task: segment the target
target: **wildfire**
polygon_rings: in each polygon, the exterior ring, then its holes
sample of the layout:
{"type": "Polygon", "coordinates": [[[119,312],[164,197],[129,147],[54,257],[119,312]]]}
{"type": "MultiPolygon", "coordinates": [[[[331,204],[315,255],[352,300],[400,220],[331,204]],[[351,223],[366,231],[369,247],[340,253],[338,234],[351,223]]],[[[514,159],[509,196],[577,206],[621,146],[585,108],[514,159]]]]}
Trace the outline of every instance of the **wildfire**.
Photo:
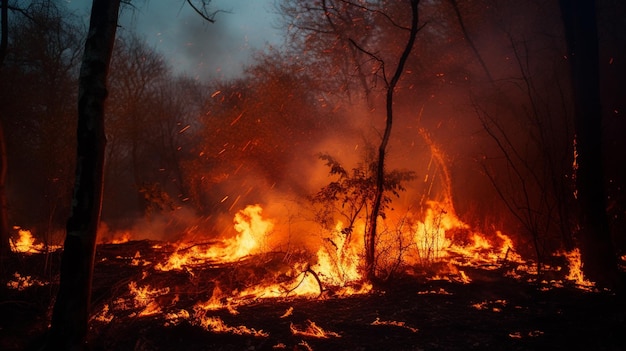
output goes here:
{"type": "MultiPolygon", "coordinates": [[[[353,244],[348,241],[348,235],[344,234],[344,227],[342,222],[338,221],[330,238],[326,238],[327,245],[322,246],[316,253],[317,261],[315,268],[324,283],[336,286],[345,286],[350,283],[362,280],[362,276],[359,270],[359,266],[361,262],[361,257],[353,244]]],[[[360,224],[354,231],[358,233],[364,232],[363,224],[360,224]]]]}
{"type": "Polygon", "coordinates": [[[580,252],[578,248],[577,248],[569,252],[565,252],[563,255],[567,260],[569,264],[569,272],[565,279],[572,281],[579,286],[586,289],[592,289],[596,284],[586,279],[585,278],[582,269],[582,262],[580,252]]]}
{"type": "Polygon", "coordinates": [[[38,253],[43,251],[45,247],[44,243],[35,243],[35,239],[32,235],[31,231],[18,228],[18,239],[14,241],[12,238],[10,240],[11,246],[14,252],[25,253],[38,253]]]}
{"type": "Polygon", "coordinates": [[[139,288],[136,282],[132,281],[128,286],[130,292],[133,296],[134,308],[144,308],[138,314],[139,317],[153,315],[161,313],[161,308],[159,304],[155,299],[155,298],[169,293],[170,289],[167,287],[159,289],[153,289],[148,285],[139,288]]]}
{"type": "Polygon", "coordinates": [[[178,250],[171,255],[165,264],[158,264],[155,268],[162,271],[177,270],[182,268],[198,264],[202,264],[208,261],[231,262],[238,260],[246,256],[260,252],[263,240],[273,229],[273,222],[262,217],[262,208],[258,205],[251,205],[236,214],[234,220],[234,228],[238,233],[237,237],[225,239],[220,242],[217,242],[203,250],[200,245],[189,245],[185,248],[181,248],[186,244],[181,244],[178,250]]]}

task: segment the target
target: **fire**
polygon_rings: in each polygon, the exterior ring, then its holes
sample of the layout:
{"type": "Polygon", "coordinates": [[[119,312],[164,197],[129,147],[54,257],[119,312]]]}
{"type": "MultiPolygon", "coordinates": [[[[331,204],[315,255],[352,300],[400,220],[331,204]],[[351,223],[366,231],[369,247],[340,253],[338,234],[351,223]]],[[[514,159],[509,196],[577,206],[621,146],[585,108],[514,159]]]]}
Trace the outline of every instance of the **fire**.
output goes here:
{"type": "Polygon", "coordinates": [[[13,239],[9,239],[14,252],[25,253],[38,253],[44,251],[45,246],[44,243],[35,243],[35,239],[32,235],[31,231],[22,229],[18,229],[19,238],[15,242],[13,239]]]}
{"type": "Polygon", "coordinates": [[[144,308],[137,315],[141,317],[153,315],[161,313],[161,308],[155,298],[169,293],[170,289],[167,287],[160,289],[153,289],[148,285],[139,288],[136,282],[132,280],[128,286],[130,292],[133,296],[134,308],[144,308]]]}
{"type": "Polygon", "coordinates": [[[582,269],[582,264],[581,255],[579,250],[580,249],[576,248],[570,252],[566,252],[563,254],[567,260],[569,264],[569,272],[565,279],[572,281],[581,287],[589,289],[594,288],[595,284],[589,280],[585,279],[582,269]]]}
{"type": "Polygon", "coordinates": [[[48,283],[32,277],[30,276],[24,276],[17,272],[13,274],[14,279],[7,281],[7,288],[15,289],[19,291],[23,291],[31,287],[36,286],[44,286],[48,284],[48,283]]]}
{"type": "Polygon", "coordinates": [[[373,325],[387,325],[399,327],[407,329],[414,333],[418,331],[418,329],[413,327],[408,326],[404,323],[406,322],[396,321],[382,321],[378,318],[377,317],[375,321],[370,324],[373,325]]]}
{"type": "Polygon", "coordinates": [[[451,245],[451,241],[445,236],[446,231],[455,228],[465,228],[465,224],[461,222],[454,216],[444,209],[436,207],[434,202],[431,202],[426,214],[424,221],[421,221],[416,224],[414,230],[414,237],[417,247],[419,258],[422,263],[433,262],[437,261],[447,255],[445,249],[451,245]]]}
{"type": "Polygon", "coordinates": [[[194,315],[194,324],[198,325],[207,331],[211,331],[217,333],[224,333],[240,335],[251,335],[257,337],[267,337],[270,335],[262,330],[257,330],[253,328],[249,328],[243,325],[235,327],[230,326],[225,323],[220,317],[208,316],[206,311],[199,310],[194,315]]]}
{"type": "MultiPolygon", "coordinates": [[[[293,261],[287,260],[280,263],[284,268],[277,269],[276,281],[266,280],[244,288],[225,292],[216,286],[209,300],[196,304],[197,308],[204,310],[228,309],[232,314],[236,314],[235,306],[260,299],[294,297],[322,297],[327,290],[338,296],[369,293],[373,287],[362,276],[363,261],[362,244],[366,225],[358,219],[348,231],[341,221],[337,221],[334,228],[322,239],[322,244],[315,252],[316,261],[310,262],[302,258],[293,261]]],[[[386,257],[381,257],[381,262],[390,257],[397,262],[401,261],[405,264],[430,264],[446,257],[449,262],[432,279],[452,280],[466,284],[472,279],[456,267],[488,263],[494,265],[501,259],[517,259],[511,238],[499,232],[495,233],[501,245],[492,244],[484,235],[469,230],[469,226],[457,217],[453,208],[431,200],[422,220],[415,220],[398,232],[402,239],[396,239],[409,244],[403,248],[388,247],[386,257]],[[447,233],[453,230],[468,234],[463,245],[453,242],[447,233]],[[411,246],[416,254],[410,255],[411,246]]],[[[274,229],[274,221],[263,217],[261,205],[250,205],[237,213],[233,220],[233,227],[237,234],[233,237],[201,244],[181,243],[165,262],[156,264],[153,268],[164,271],[184,269],[191,274],[194,268],[207,263],[226,263],[239,261],[243,258],[269,251],[274,248],[267,246],[268,237],[274,229]]],[[[138,252],[133,259],[133,264],[141,265],[140,257],[138,252]]]]}
{"type": "Polygon", "coordinates": [[[325,339],[331,337],[335,337],[339,338],[342,336],[337,333],[331,331],[327,331],[320,327],[314,322],[307,320],[307,326],[301,330],[292,323],[290,324],[290,328],[293,335],[298,335],[325,339]]]}
{"type": "Polygon", "coordinates": [[[261,205],[250,205],[236,214],[234,220],[234,228],[238,233],[237,237],[225,239],[203,250],[197,245],[191,245],[181,249],[184,244],[180,245],[178,250],[171,255],[166,263],[157,265],[156,269],[165,271],[182,269],[185,266],[191,266],[195,264],[201,264],[208,261],[231,262],[238,260],[249,255],[255,254],[261,252],[263,239],[272,231],[274,225],[272,221],[265,219],[261,216],[262,210],[261,205]]]}
{"type": "MultiPolygon", "coordinates": [[[[342,221],[338,221],[331,237],[326,239],[327,245],[322,246],[317,252],[317,262],[315,268],[321,278],[325,283],[338,286],[346,286],[346,284],[362,280],[362,276],[359,270],[359,265],[361,261],[361,257],[353,244],[348,241],[348,235],[344,234],[342,221]]],[[[362,223],[354,231],[360,233],[364,231],[362,223]]]]}

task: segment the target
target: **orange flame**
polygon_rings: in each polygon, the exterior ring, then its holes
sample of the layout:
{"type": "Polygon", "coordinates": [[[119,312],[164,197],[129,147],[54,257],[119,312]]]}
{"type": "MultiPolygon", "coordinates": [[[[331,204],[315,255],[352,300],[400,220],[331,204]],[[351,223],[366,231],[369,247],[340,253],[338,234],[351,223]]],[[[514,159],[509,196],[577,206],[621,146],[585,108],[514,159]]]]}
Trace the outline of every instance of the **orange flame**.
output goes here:
{"type": "Polygon", "coordinates": [[[337,333],[331,331],[327,331],[320,327],[314,322],[307,320],[307,325],[304,329],[300,329],[292,323],[290,324],[290,328],[293,335],[298,335],[325,339],[331,337],[335,337],[339,338],[342,336],[337,333]]]}
{"type": "Polygon", "coordinates": [[[43,251],[46,246],[42,243],[35,243],[35,239],[32,235],[31,231],[22,229],[18,229],[19,238],[15,242],[13,239],[9,239],[14,252],[25,253],[38,253],[43,251]]]}

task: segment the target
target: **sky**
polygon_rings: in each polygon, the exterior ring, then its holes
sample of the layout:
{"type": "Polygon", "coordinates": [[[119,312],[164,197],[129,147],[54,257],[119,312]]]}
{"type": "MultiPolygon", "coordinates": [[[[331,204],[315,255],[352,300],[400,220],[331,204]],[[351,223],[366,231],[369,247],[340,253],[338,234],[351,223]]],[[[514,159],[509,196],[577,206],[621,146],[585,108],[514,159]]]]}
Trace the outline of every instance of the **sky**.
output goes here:
{"type": "MultiPolygon", "coordinates": [[[[133,2],[134,10],[127,6],[122,10],[120,20],[121,31],[134,31],[146,40],[148,44],[162,54],[176,73],[183,73],[193,77],[203,79],[235,77],[242,72],[243,67],[251,62],[251,57],[256,50],[262,50],[269,45],[280,46],[284,40],[280,31],[277,27],[278,23],[274,8],[274,0],[212,0],[209,9],[221,11],[215,15],[215,23],[211,24],[203,19],[183,0],[146,0],[133,2]]],[[[73,9],[87,21],[91,2],[83,0],[65,0],[69,8],[73,9]]],[[[193,4],[201,3],[197,0],[193,4]]]]}

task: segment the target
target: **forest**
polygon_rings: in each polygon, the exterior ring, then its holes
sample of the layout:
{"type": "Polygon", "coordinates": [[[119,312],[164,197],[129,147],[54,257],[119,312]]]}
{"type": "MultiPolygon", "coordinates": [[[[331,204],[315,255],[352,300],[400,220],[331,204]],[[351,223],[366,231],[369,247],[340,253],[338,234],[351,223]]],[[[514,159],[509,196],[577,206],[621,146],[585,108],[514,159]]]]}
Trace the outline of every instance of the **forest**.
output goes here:
{"type": "MultiPolygon", "coordinates": [[[[478,267],[495,265],[508,274],[512,263],[542,286],[565,260],[579,254],[580,278],[567,277],[614,300],[624,287],[626,267],[626,137],[626,36],[626,4],[616,0],[420,0],[276,0],[272,5],[283,42],[255,50],[237,75],[210,74],[216,67],[200,67],[202,74],[180,71],[167,56],[131,26],[118,26],[117,15],[126,11],[140,17],[145,1],[114,1],[121,9],[106,8],[114,14],[111,58],[99,66],[105,90],[88,90],[89,50],[102,50],[107,44],[96,40],[96,28],[112,21],[93,4],[90,24],[60,0],[2,0],[0,60],[0,267],[4,312],[20,308],[10,302],[27,298],[10,289],[18,274],[36,274],[43,282],[35,294],[39,333],[44,333],[54,304],[64,300],[63,279],[72,251],[71,235],[88,235],[82,245],[95,247],[80,260],[91,266],[87,274],[84,325],[106,315],[103,302],[118,294],[104,285],[118,268],[123,276],[163,287],[155,294],[178,306],[168,279],[192,277],[174,284],[189,288],[201,276],[214,283],[184,302],[188,317],[192,302],[230,290],[234,292],[220,308],[263,309],[263,305],[243,303],[245,288],[270,281],[283,283],[280,308],[288,308],[290,294],[308,296],[366,294],[384,300],[376,291],[414,288],[427,275],[452,274],[458,283],[469,270],[484,278],[478,267]],[[83,111],[97,105],[80,101],[91,93],[102,102],[101,121],[84,119],[83,111]],[[286,283],[311,276],[312,290],[299,294],[286,283]],[[95,122],[103,124],[102,138],[86,136],[95,122]],[[82,200],[95,201],[86,213],[80,208],[82,200]],[[92,181],[90,193],[80,193],[86,180],[92,181]],[[137,266],[142,258],[146,267],[140,280],[137,266]],[[84,145],[102,154],[80,154],[84,145]],[[35,250],[20,248],[24,236],[35,250]],[[328,260],[332,274],[321,267],[328,260]]],[[[172,4],[172,13],[186,6],[207,31],[226,17],[237,23],[237,14],[207,1],[181,0],[172,4]]],[[[104,339],[84,330],[78,339],[103,348],[104,339]]],[[[112,313],[123,322],[132,317],[118,306],[112,313]]],[[[5,341],[0,348],[21,349],[23,341],[5,341]]],[[[317,349],[352,349],[343,344],[319,344],[317,349]]],[[[315,345],[293,341],[292,349],[313,350],[315,345]]],[[[9,322],[4,316],[0,335],[8,340],[9,322]]],[[[623,339],[601,345],[607,349],[622,343],[623,339]]],[[[126,280],[116,285],[133,292],[126,280]]],[[[625,321],[622,313],[607,322],[625,321]]],[[[109,326],[110,336],[124,332],[109,326]]],[[[455,349],[440,345],[420,349],[455,349]]],[[[534,349],[539,344],[525,344],[520,349],[534,349]]],[[[248,333],[255,340],[266,336],[248,333]]]]}

